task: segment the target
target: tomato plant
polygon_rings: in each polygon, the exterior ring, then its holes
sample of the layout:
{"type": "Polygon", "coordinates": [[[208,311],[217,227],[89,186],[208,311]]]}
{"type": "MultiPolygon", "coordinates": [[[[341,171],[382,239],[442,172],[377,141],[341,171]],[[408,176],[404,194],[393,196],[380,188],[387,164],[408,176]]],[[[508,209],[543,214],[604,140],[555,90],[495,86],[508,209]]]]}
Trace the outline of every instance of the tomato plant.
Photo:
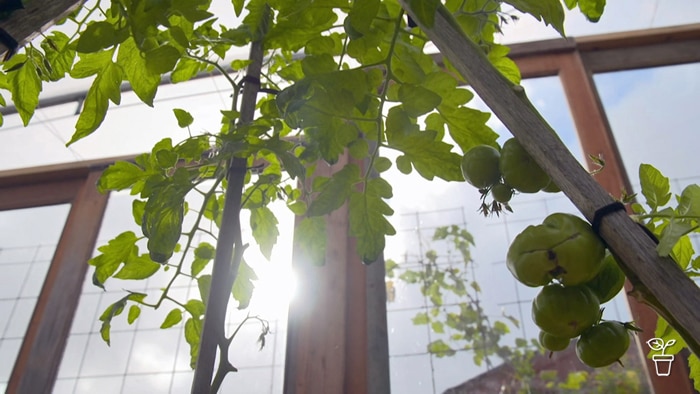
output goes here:
{"type": "Polygon", "coordinates": [[[596,368],[606,366],[618,361],[624,355],[628,348],[630,343],[630,335],[624,323],[613,321],[606,321],[589,328],[583,332],[577,342],[576,347],[577,354],[581,361],[587,365],[596,368]]]}

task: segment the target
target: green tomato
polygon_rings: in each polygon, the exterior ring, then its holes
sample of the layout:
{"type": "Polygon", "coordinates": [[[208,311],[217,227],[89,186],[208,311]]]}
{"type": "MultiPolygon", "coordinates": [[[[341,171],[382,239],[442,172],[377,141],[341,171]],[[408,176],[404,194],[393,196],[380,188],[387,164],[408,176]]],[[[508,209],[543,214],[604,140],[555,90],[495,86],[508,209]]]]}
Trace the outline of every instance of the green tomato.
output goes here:
{"type": "Polygon", "coordinates": [[[548,193],[557,193],[561,192],[561,190],[556,184],[553,180],[549,180],[551,181],[541,190],[548,193]]]}
{"type": "Polygon", "coordinates": [[[556,213],[547,217],[541,225],[529,226],[522,232],[515,237],[507,253],[507,266],[511,273],[522,283],[528,286],[535,287],[547,284],[556,279],[566,286],[582,284],[591,280],[597,275],[601,268],[605,250],[604,244],[592,230],[591,226],[583,220],[573,215],[561,213],[556,213]]]}
{"type": "Polygon", "coordinates": [[[577,355],[582,362],[590,367],[597,368],[606,366],[618,361],[626,352],[630,344],[630,338],[626,328],[623,323],[615,321],[605,321],[588,329],[582,333],[576,345],[576,351],[577,355]]]}
{"type": "Polygon", "coordinates": [[[494,200],[501,203],[506,203],[510,201],[512,197],[513,193],[513,189],[509,186],[501,183],[499,183],[492,186],[491,193],[494,200]]]}
{"type": "Polygon", "coordinates": [[[623,272],[619,267],[614,257],[610,254],[606,254],[601,267],[600,271],[592,280],[585,283],[585,286],[589,287],[596,295],[599,299],[600,303],[602,304],[610,300],[617,295],[624,286],[624,283],[626,278],[623,272]]]}
{"type": "Polygon", "coordinates": [[[546,349],[552,351],[561,351],[567,348],[570,342],[570,338],[564,338],[555,336],[548,333],[544,331],[540,331],[539,336],[539,341],[542,346],[546,349]]]}
{"type": "Polygon", "coordinates": [[[600,305],[597,298],[590,289],[584,286],[565,287],[558,284],[551,284],[544,287],[532,302],[532,319],[540,329],[555,337],[566,338],[574,338],[590,327],[598,320],[600,312],[600,305]]]}
{"type": "Polygon", "coordinates": [[[504,143],[501,151],[500,170],[506,184],[510,185],[515,189],[524,193],[535,193],[546,187],[551,182],[549,177],[525,150],[515,138],[511,138],[504,143]]]}
{"type": "Polygon", "coordinates": [[[500,154],[496,148],[488,145],[478,145],[468,150],[463,157],[461,164],[462,173],[466,181],[472,185],[480,189],[486,188],[499,182],[501,175],[499,168],[500,154]]]}

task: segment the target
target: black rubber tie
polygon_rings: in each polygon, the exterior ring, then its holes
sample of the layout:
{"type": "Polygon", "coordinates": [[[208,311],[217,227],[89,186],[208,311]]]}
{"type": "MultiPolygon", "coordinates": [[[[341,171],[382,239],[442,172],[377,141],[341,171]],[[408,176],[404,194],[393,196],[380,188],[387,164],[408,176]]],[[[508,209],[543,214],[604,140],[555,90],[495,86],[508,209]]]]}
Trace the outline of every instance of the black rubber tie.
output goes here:
{"type": "Polygon", "coordinates": [[[625,205],[621,202],[617,201],[600,208],[595,211],[593,219],[591,223],[592,228],[595,233],[599,235],[599,230],[602,220],[605,216],[609,214],[620,210],[624,211],[626,210],[625,205]]]}

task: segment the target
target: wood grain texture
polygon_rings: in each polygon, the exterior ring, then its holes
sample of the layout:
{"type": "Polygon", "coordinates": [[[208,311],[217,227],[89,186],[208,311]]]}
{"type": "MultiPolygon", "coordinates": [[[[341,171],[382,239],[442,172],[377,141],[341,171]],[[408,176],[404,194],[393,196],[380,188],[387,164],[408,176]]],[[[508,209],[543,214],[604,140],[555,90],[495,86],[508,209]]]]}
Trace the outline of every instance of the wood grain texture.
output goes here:
{"type": "MultiPolygon", "coordinates": [[[[79,7],[82,1],[70,0],[53,0],[49,1],[39,0],[26,1],[25,8],[13,12],[8,20],[0,23],[0,27],[4,30],[18,42],[20,47],[24,45],[53,25],[58,20],[64,17],[79,7]]],[[[4,54],[9,48],[0,43],[0,55],[4,54]]]]}
{"type": "MultiPolygon", "coordinates": [[[[464,35],[444,7],[440,6],[436,15],[434,28],[421,27],[442,53],[466,79],[483,100],[589,221],[593,219],[596,210],[615,201],[609,195],[579,164],[556,136],[551,128],[526,98],[523,91],[509,82],[492,67],[479,48],[464,35]]],[[[668,312],[666,318],[672,318],[674,327],[688,340],[697,342],[700,338],[700,309],[694,306],[700,304],[700,288],[684,274],[672,259],[658,257],[654,243],[637,224],[630,219],[624,211],[618,211],[602,219],[600,234],[614,253],[622,259],[622,264],[649,292],[668,312]]],[[[403,7],[418,21],[405,0],[399,0],[403,7]]],[[[699,349],[693,349],[697,354],[699,349]]]]}
{"type": "Polygon", "coordinates": [[[100,175],[100,171],[94,171],[86,177],[74,201],[49,269],[11,376],[6,393],[50,393],[54,384],[68,338],[71,326],[81,293],[84,279],[88,266],[87,261],[91,257],[109,196],[98,192],[95,185],[100,175]]]}

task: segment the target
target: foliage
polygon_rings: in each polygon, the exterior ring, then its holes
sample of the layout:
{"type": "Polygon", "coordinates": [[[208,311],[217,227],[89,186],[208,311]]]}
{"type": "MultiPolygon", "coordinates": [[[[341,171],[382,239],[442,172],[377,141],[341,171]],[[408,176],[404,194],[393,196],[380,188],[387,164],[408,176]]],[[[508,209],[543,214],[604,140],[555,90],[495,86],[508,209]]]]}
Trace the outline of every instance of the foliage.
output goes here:
{"type": "MultiPolygon", "coordinates": [[[[689,185],[683,189],[680,195],[672,195],[669,180],[659,170],[648,164],[641,164],[639,170],[639,176],[641,184],[641,193],[645,200],[645,206],[640,203],[632,203],[633,216],[649,230],[658,240],[657,252],[662,256],[670,256],[691,279],[700,276],[700,257],[696,253],[691,237],[700,231],[700,186],[696,184],[689,185]]],[[[659,316],[654,337],[661,339],[668,346],[650,350],[648,355],[649,359],[656,354],[668,354],[675,355],[688,346],[676,330],[667,323],[663,318],[659,316]]],[[[694,381],[695,390],[700,390],[700,364],[696,355],[691,352],[688,361],[690,368],[690,376],[694,381]]]]}
{"type": "MultiPolygon", "coordinates": [[[[178,85],[204,72],[220,72],[230,84],[231,106],[216,109],[212,116],[221,117],[221,129],[195,134],[179,142],[166,137],[146,153],[108,167],[97,185],[101,191],[128,190],[134,197],[132,214],[143,233],[123,232],[101,248],[90,264],[94,266],[93,283],[105,289],[113,279],[142,280],[162,271],[172,276],[155,300],[133,292],[111,305],[101,316],[103,338],[109,343],[110,322],[128,307],[127,322],[134,323],[143,308],[173,307],[162,324],[163,329],[183,323],[194,366],[201,340],[202,325],[212,278],[208,267],[217,253],[212,243],[223,224],[224,191],[230,180],[228,164],[242,159],[247,165],[239,209],[249,210],[251,235],[267,257],[278,237],[277,222],[269,204],[282,200],[295,215],[304,215],[297,240],[306,241],[301,248],[310,261],[322,265],[326,247],[323,217],[348,202],[350,233],[357,238],[357,252],[367,264],[377,259],[385,247],[385,237],[396,232],[387,218],[394,212],[387,201],[392,195],[391,184],[375,176],[394,165],[406,175],[414,171],[426,179],[463,180],[460,168],[461,155],[476,144],[494,145],[498,136],[485,124],[490,115],[467,106],[474,96],[447,62],[444,68],[433,55],[423,32],[410,23],[396,0],[329,0],[309,1],[265,0],[232,0],[229,10],[238,18],[238,26],[218,25],[210,0],[174,1],[102,0],[87,3],[66,20],[76,28],[72,36],[55,30],[2,64],[0,87],[8,91],[25,126],[31,121],[44,85],[67,77],[92,80],[69,145],[89,136],[101,126],[111,105],[120,105],[122,84],[127,82],[142,102],[154,107],[160,81],[165,78],[178,85]],[[262,43],[267,60],[259,81],[263,92],[255,104],[256,116],[251,122],[240,120],[240,94],[246,84],[258,84],[257,77],[245,79],[240,72],[250,61],[229,59],[232,52],[255,42],[262,43]],[[174,282],[179,278],[189,278],[201,290],[198,298],[175,300],[169,292],[174,282]],[[306,179],[324,162],[333,166],[334,174],[306,179]],[[399,153],[393,162],[383,155],[389,149],[399,153]],[[189,207],[195,195],[200,204],[189,207]],[[144,242],[148,252],[140,253],[144,242]]],[[[453,13],[459,26],[480,46],[495,68],[516,84],[520,76],[505,47],[493,41],[502,24],[513,18],[501,9],[503,3],[530,14],[563,33],[564,10],[559,0],[446,1],[444,5],[453,13]]],[[[466,303],[451,324],[463,331],[459,339],[467,341],[467,328],[478,333],[483,360],[506,349],[493,345],[508,329],[495,321],[487,333],[469,314],[479,314],[479,303],[466,303]]],[[[441,278],[426,270],[419,281],[436,280],[423,290],[437,302],[443,290],[468,294],[459,270],[441,278]]],[[[256,274],[241,260],[230,294],[244,310],[251,298],[256,274]]],[[[600,17],[604,0],[566,0],[566,7],[577,7],[592,21],[600,17]]],[[[440,1],[409,1],[420,20],[430,26],[440,1]]],[[[687,230],[689,224],[679,219],[668,225],[666,238],[670,241],[687,230]]],[[[188,128],[195,119],[184,108],[173,111],[179,127],[188,128]]],[[[444,238],[462,235],[447,233],[444,238]]]]}

